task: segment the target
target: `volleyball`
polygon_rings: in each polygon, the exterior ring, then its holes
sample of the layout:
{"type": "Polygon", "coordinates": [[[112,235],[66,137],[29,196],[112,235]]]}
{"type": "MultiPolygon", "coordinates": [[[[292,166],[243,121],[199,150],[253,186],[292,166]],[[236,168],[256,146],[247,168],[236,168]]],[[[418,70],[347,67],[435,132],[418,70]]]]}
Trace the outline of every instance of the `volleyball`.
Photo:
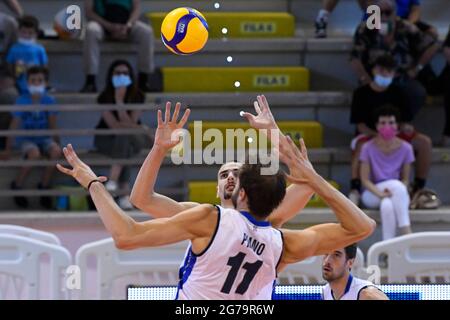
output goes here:
{"type": "Polygon", "coordinates": [[[166,15],[162,23],[161,30],[161,37],[164,44],[169,50],[178,55],[187,55],[195,53],[201,50],[205,45],[208,39],[208,25],[204,16],[198,11],[191,8],[183,7],[175,9],[166,15]]]}
{"type": "Polygon", "coordinates": [[[57,34],[60,39],[76,39],[80,37],[81,33],[81,28],[79,29],[71,29],[67,26],[67,22],[70,17],[70,16],[69,12],[68,14],[66,8],[65,8],[61,10],[55,15],[53,26],[53,28],[57,34]]]}

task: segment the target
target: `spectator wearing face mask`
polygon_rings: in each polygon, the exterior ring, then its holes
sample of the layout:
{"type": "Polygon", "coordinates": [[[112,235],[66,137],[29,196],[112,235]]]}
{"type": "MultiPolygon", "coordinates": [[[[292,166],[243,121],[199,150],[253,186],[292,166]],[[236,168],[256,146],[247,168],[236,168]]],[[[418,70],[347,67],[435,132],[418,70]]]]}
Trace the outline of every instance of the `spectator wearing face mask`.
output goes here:
{"type": "Polygon", "coordinates": [[[398,137],[412,144],[417,155],[417,159],[415,169],[415,179],[411,186],[411,192],[414,193],[424,188],[431,164],[432,144],[431,139],[427,136],[417,131],[410,123],[413,119],[414,114],[410,107],[406,98],[399,86],[393,83],[396,70],[396,63],[392,56],[386,54],[377,58],[372,69],[372,76],[373,80],[368,84],[360,87],[354,91],[351,110],[351,123],[356,125],[356,135],[351,144],[353,152],[352,161],[352,172],[351,189],[349,197],[355,204],[359,204],[361,184],[359,173],[359,156],[362,145],[377,135],[374,118],[375,110],[386,104],[390,104],[398,108],[399,116],[397,119],[399,126],[398,137]]]}
{"type": "Polygon", "coordinates": [[[371,82],[370,72],[376,59],[381,55],[388,53],[392,55],[397,63],[397,70],[394,81],[402,90],[413,113],[417,112],[425,103],[427,94],[438,94],[436,84],[437,78],[429,63],[439,49],[436,39],[428,34],[421,31],[413,24],[396,16],[396,3],[392,0],[373,0],[374,4],[379,6],[381,11],[381,29],[369,29],[365,22],[361,23],[354,34],[354,45],[351,54],[351,64],[361,84],[367,84],[371,82]]]}
{"type": "MultiPolygon", "coordinates": [[[[38,160],[45,156],[53,160],[59,159],[62,153],[59,141],[59,137],[39,136],[20,136],[15,139],[15,144],[22,153],[23,158],[29,160],[38,160]]],[[[46,94],[48,74],[46,67],[35,66],[28,68],[27,75],[27,92],[17,98],[16,105],[50,105],[55,104],[54,98],[46,94]]],[[[57,129],[56,122],[57,111],[39,111],[16,111],[12,113],[12,120],[10,126],[10,130],[22,129],[23,130],[34,130],[57,129]]],[[[24,166],[20,170],[16,178],[11,184],[11,189],[16,190],[22,189],[25,181],[32,169],[32,166],[24,166]]],[[[38,186],[39,189],[50,189],[51,179],[56,166],[52,165],[43,170],[42,178],[38,186]]],[[[18,196],[13,198],[17,206],[24,208],[28,208],[28,200],[22,196],[18,196]]],[[[52,199],[47,196],[43,196],[40,200],[41,205],[47,209],[52,209],[52,199]]],[[[9,156],[13,144],[14,138],[8,137],[5,150],[9,156]]]]}
{"type": "MultiPolygon", "coordinates": [[[[129,62],[124,60],[117,60],[112,63],[108,70],[105,88],[96,101],[101,104],[115,104],[119,106],[136,103],[140,104],[145,102],[145,96],[139,89],[136,83],[133,69],[129,62]]],[[[94,143],[99,152],[115,159],[131,158],[136,155],[145,147],[150,146],[152,138],[147,135],[96,135],[94,143]]],[[[140,122],[141,111],[133,110],[122,110],[103,111],[101,119],[97,127],[101,129],[140,128],[144,127],[140,122]]],[[[111,166],[106,187],[109,191],[116,191],[119,187],[123,190],[129,189],[129,183],[130,175],[128,167],[119,164],[115,164],[111,166]]],[[[123,209],[133,209],[128,196],[123,196],[118,198],[118,204],[123,209]]]]}
{"type": "Polygon", "coordinates": [[[379,208],[381,219],[383,240],[391,239],[397,235],[396,229],[399,228],[398,234],[402,235],[411,233],[409,210],[410,199],[407,187],[409,180],[410,167],[414,160],[414,155],[412,147],[410,144],[396,137],[398,128],[397,122],[398,114],[397,110],[391,106],[384,106],[377,110],[376,123],[376,136],[362,147],[360,158],[361,164],[360,172],[363,185],[365,190],[362,195],[362,203],[367,207],[372,209],[379,208]]]}
{"type": "Polygon", "coordinates": [[[44,47],[36,42],[39,30],[39,22],[34,16],[23,16],[19,21],[18,40],[10,49],[7,55],[6,60],[9,65],[12,72],[15,76],[16,84],[20,94],[26,93],[28,89],[27,80],[27,69],[33,66],[42,66],[46,67],[48,63],[48,58],[44,47]]]}

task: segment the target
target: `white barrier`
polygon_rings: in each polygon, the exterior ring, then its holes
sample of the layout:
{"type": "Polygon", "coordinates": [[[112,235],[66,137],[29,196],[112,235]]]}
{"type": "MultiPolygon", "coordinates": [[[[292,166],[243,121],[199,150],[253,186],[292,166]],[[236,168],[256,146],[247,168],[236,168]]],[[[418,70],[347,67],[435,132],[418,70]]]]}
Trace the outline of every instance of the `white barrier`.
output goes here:
{"type": "Polygon", "coordinates": [[[71,263],[71,255],[66,249],[58,245],[46,243],[39,240],[24,237],[12,234],[0,234],[0,299],[69,299],[69,294],[65,287],[65,272],[67,268],[71,263]]]}
{"type": "Polygon", "coordinates": [[[42,241],[46,243],[57,245],[61,245],[60,239],[55,235],[51,233],[38,230],[21,226],[4,224],[0,224],[0,234],[12,234],[29,238],[42,241]]]}
{"type": "Polygon", "coordinates": [[[81,289],[78,297],[82,299],[126,299],[126,287],[129,285],[176,285],[178,281],[178,276],[179,268],[182,262],[188,245],[188,241],[167,246],[126,251],[120,250],[116,248],[112,238],[102,240],[86,244],[81,247],[76,254],[76,264],[81,268],[81,289]]]}
{"type": "Polygon", "coordinates": [[[381,256],[387,255],[387,283],[450,283],[450,232],[425,232],[411,234],[380,242],[371,246],[368,252],[368,265],[378,265],[381,256]]]}

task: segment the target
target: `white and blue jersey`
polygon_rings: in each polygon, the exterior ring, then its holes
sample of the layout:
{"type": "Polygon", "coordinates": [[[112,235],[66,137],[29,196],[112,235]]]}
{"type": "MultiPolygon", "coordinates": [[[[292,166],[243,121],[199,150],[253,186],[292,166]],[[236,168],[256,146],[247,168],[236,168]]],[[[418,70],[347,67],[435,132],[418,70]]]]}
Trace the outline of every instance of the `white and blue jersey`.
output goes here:
{"type": "Polygon", "coordinates": [[[238,300],[271,299],[272,287],[277,275],[276,269],[281,257],[283,247],[282,232],[270,226],[269,222],[255,220],[248,212],[238,211],[217,206],[219,212],[216,230],[207,248],[199,254],[194,254],[191,247],[189,248],[179,274],[180,280],[176,298],[182,300],[238,300]]]}
{"type": "MultiPolygon", "coordinates": [[[[344,293],[339,300],[359,300],[360,292],[364,289],[368,287],[373,287],[378,288],[376,285],[369,281],[361,279],[354,277],[350,274],[348,279],[344,293]]],[[[336,300],[333,291],[328,283],[323,287],[322,298],[324,300],[336,300]]]]}

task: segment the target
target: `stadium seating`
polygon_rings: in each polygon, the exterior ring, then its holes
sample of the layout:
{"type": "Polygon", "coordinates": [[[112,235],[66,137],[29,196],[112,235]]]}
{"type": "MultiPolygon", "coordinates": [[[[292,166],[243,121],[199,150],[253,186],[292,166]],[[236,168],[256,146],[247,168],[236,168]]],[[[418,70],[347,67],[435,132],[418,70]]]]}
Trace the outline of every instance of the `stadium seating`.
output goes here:
{"type": "Polygon", "coordinates": [[[77,265],[85,272],[81,272],[81,288],[78,298],[83,299],[122,299],[126,298],[126,287],[129,285],[147,285],[150,283],[154,285],[176,285],[178,281],[178,271],[187,248],[187,242],[183,242],[172,245],[154,248],[148,248],[130,251],[123,251],[116,248],[113,240],[110,238],[86,244],[77,250],[75,261],[77,265]],[[95,260],[95,268],[90,263],[91,259],[95,260]]]}
{"type": "Polygon", "coordinates": [[[43,231],[16,225],[0,224],[0,234],[8,234],[15,235],[36,240],[55,245],[61,245],[60,239],[55,235],[51,233],[43,231]]]}
{"type": "Polygon", "coordinates": [[[65,285],[65,273],[71,262],[71,255],[66,249],[58,245],[48,243],[28,237],[24,237],[14,234],[9,234],[0,232],[0,299],[68,299],[70,295],[65,285]],[[46,259],[42,260],[45,255],[46,259]]]}
{"type": "MultiPolygon", "coordinates": [[[[234,38],[277,37],[293,37],[295,33],[295,23],[294,16],[285,12],[202,12],[206,19],[208,24],[210,38],[234,38]],[[225,27],[226,32],[223,31],[225,27]]],[[[155,13],[151,12],[146,14],[155,32],[157,38],[161,38],[160,27],[167,12],[161,12],[155,13]]]]}
{"type": "Polygon", "coordinates": [[[307,69],[303,67],[235,67],[231,68],[217,67],[162,67],[164,92],[255,92],[260,91],[281,92],[300,92],[309,90],[309,73],[307,69]]]}
{"type": "Polygon", "coordinates": [[[420,233],[415,233],[376,243],[368,250],[368,265],[378,265],[383,256],[387,256],[387,267],[386,274],[388,283],[446,283],[450,282],[450,232],[424,232],[420,233]]]}

